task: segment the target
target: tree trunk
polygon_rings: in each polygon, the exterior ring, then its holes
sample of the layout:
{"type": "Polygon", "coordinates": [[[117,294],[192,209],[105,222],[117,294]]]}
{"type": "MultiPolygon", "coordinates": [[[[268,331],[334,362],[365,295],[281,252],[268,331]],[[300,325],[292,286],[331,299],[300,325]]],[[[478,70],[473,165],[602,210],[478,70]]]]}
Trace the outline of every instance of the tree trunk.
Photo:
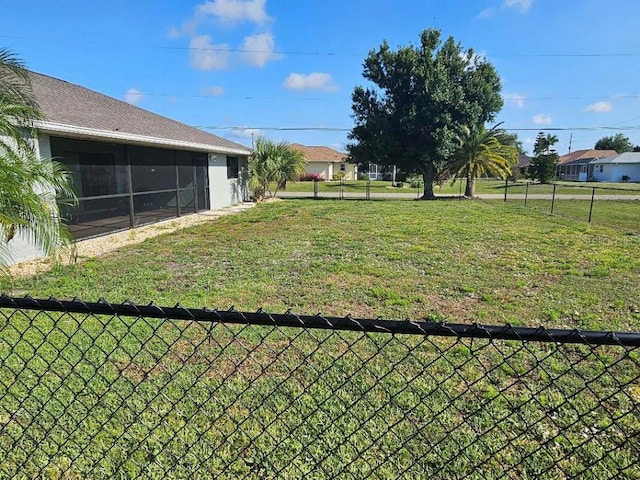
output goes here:
{"type": "Polygon", "coordinates": [[[468,174],[467,176],[467,180],[465,190],[465,197],[474,197],[475,193],[475,187],[476,179],[474,175],[468,174]]]}
{"type": "Polygon", "coordinates": [[[432,200],[436,199],[436,198],[433,192],[433,188],[434,174],[432,165],[427,165],[422,168],[422,172],[424,187],[424,191],[423,196],[419,199],[424,200],[432,200]]]}

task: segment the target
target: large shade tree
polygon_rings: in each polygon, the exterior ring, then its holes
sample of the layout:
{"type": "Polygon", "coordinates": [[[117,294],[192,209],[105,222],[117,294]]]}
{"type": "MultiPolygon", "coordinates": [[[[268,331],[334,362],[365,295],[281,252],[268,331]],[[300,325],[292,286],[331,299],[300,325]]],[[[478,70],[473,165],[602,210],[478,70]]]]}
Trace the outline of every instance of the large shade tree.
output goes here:
{"type": "Polygon", "coordinates": [[[519,153],[518,148],[510,144],[513,137],[509,135],[505,136],[505,132],[497,125],[488,130],[483,126],[477,129],[465,128],[460,139],[460,145],[453,160],[448,164],[448,170],[453,176],[454,182],[459,179],[466,179],[465,196],[470,197],[475,195],[476,178],[488,175],[504,179],[511,175],[513,168],[517,162],[519,153]]]}
{"type": "Polygon", "coordinates": [[[302,152],[293,148],[286,141],[276,142],[261,136],[256,141],[249,161],[250,177],[249,186],[256,200],[260,200],[266,195],[274,197],[279,189],[284,187],[287,181],[295,181],[305,174],[306,161],[302,152]]]}
{"type": "Polygon", "coordinates": [[[630,139],[622,134],[619,133],[613,136],[607,136],[603,137],[596,142],[594,148],[598,150],[615,150],[619,154],[634,151],[634,146],[630,139]]]}
{"type": "Polygon", "coordinates": [[[376,50],[370,51],[364,63],[363,77],[375,85],[368,88],[357,86],[352,94],[352,106],[355,125],[349,135],[351,142],[348,147],[351,162],[358,163],[376,163],[380,165],[395,165],[407,173],[420,173],[424,181],[424,199],[433,199],[433,181],[455,153],[463,127],[476,127],[492,120],[502,106],[500,78],[490,63],[474,54],[473,49],[465,50],[450,37],[443,43],[439,31],[429,29],[422,32],[419,46],[411,45],[392,50],[386,41],[376,50]]]}
{"type": "Polygon", "coordinates": [[[12,52],[0,48],[0,264],[11,263],[9,243],[18,235],[31,243],[45,255],[59,254],[62,246],[70,246],[72,239],[68,229],[59,216],[58,198],[75,201],[71,178],[65,168],[58,162],[40,158],[31,139],[35,136],[34,121],[42,117],[32,92],[28,72],[22,62],[12,52]]]}

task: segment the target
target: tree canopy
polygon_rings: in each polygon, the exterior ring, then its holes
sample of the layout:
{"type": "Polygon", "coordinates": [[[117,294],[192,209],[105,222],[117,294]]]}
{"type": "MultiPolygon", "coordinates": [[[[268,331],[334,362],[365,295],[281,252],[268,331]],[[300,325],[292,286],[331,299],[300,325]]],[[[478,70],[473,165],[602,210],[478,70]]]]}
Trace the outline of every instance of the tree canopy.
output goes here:
{"type": "Polygon", "coordinates": [[[453,182],[457,179],[466,178],[465,196],[473,197],[475,193],[475,182],[477,178],[487,174],[505,179],[511,174],[513,168],[517,162],[519,153],[518,148],[512,145],[513,137],[502,130],[497,125],[488,130],[483,127],[477,130],[466,129],[461,138],[461,143],[454,159],[449,163],[448,170],[454,177],[453,182]]]}
{"type": "Polygon", "coordinates": [[[396,165],[405,172],[422,174],[425,186],[423,198],[433,199],[433,180],[457,151],[463,127],[476,131],[493,118],[503,105],[500,79],[494,67],[484,59],[474,54],[472,49],[465,50],[451,37],[441,43],[440,31],[429,29],[422,32],[419,46],[410,45],[393,51],[385,40],[377,50],[371,50],[364,62],[363,77],[375,85],[368,88],[357,86],[352,94],[352,106],[355,125],[349,135],[351,142],[348,146],[350,161],[357,163],[375,163],[381,165],[396,165]]]}
{"type": "Polygon", "coordinates": [[[634,146],[629,139],[629,138],[620,133],[613,136],[606,136],[598,140],[593,148],[600,150],[615,150],[619,154],[627,152],[630,152],[634,150],[634,146]]]}

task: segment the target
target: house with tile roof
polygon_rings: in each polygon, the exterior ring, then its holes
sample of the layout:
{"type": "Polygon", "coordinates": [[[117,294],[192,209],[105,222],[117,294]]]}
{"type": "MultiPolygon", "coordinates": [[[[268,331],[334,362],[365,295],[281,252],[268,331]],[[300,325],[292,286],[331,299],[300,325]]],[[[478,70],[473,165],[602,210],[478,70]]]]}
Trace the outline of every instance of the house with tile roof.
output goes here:
{"type": "MultiPolygon", "coordinates": [[[[34,95],[43,113],[43,119],[36,122],[39,137],[34,140],[42,158],[53,158],[65,164],[72,173],[79,202],[77,207],[62,207],[60,214],[68,223],[74,238],[80,239],[104,234],[202,211],[233,205],[248,199],[248,191],[241,171],[245,171],[250,150],[244,146],[69,82],[32,72],[30,76],[34,95]]],[[[14,259],[23,260],[38,255],[26,245],[16,245],[14,259]]]]}
{"type": "Polygon", "coordinates": [[[353,164],[348,163],[346,154],[325,146],[307,146],[296,143],[292,143],[290,147],[302,152],[307,162],[306,170],[307,174],[313,174],[320,175],[326,180],[332,180],[341,174],[345,180],[355,180],[357,177],[357,166],[353,164]]]}
{"type": "Polygon", "coordinates": [[[562,156],[559,158],[556,171],[557,178],[561,180],[584,181],[591,179],[588,164],[595,160],[616,156],[617,152],[614,150],[604,150],[588,149],[586,150],[578,150],[562,156]]]}
{"type": "Polygon", "coordinates": [[[592,172],[592,176],[595,181],[618,182],[640,182],[640,152],[627,152],[618,155],[600,159],[590,162],[589,167],[592,172]]]}

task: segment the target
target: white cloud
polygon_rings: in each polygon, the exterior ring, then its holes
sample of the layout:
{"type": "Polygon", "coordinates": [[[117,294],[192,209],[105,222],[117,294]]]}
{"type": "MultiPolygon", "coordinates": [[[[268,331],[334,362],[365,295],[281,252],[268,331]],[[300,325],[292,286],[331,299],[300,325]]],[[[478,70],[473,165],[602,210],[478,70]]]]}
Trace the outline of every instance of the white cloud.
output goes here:
{"type": "Polygon", "coordinates": [[[226,136],[238,142],[252,147],[251,143],[258,139],[259,136],[264,136],[264,132],[259,129],[244,127],[239,127],[231,130],[226,136]]]}
{"type": "Polygon", "coordinates": [[[590,112],[597,113],[604,113],[609,112],[613,110],[613,104],[609,101],[600,101],[595,103],[594,103],[587,106],[586,110],[590,112]]]}
{"type": "Polygon", "coordinates": [[[542,114],[538,114],[534,116],[533,116],[532,120],[534,124],[539,125],[550,125],[552,122],[552,118],[548,115],[542,114]]]}
{"type": "Polygon", "coordinates": [[[260,25],[264,24],[271,20],[265,11],[266,0],[213,0],[197,6],[197,13],[207,15],[211,15],[217,18],[224,23],[233,24],[245,21],[251,22],[260,25]]]}
{"type": "Polygon", "coordinates": [[[535,142],[534,138],[528,137],[524,139],[523,142],[526,145],[533,145],[535,142]]]}
{"type": "Polygon", "coordinates": [[[522,95],[515,93],[506,93],[502,95],[505,102],[505,103],[510,104],[518,108],[522,108],[524,107],[524,103],[525,97],[522,95]]]}
{"type": "Polygon", "coordinates": [[[321,90],[329,92],[337,90],[337,86],[333,82],[331,75],[327,73],[315,72],[307,75],[295,73],[291,73],[287,78],[283,84],[285,88],[293,90],[321,90]]]}
{"type": "Polygon", "coordinates": [[[137,105],[144,97],[144,94],[138,90],[134,88],[130,88],[126,93],[124,96],[124,101],[128,103],[133,105],[137,105]]]}
{"type": "Polygon", "coordinates": [[[210,70],[223,69],[227,68],[230,54],[228,45],[224,44],[213,44],[209,35],[199,35],[191,39],[190,44],[191,65],[196,69],[206,71],[210,70]]]}
{"type": "Polygon", "coordinates": [[[241,48],[242,52],[242,58],[250,65],[260,67],[264,67],[267,62],[280,59],[283,56],[274,52],[275,42],[272,34],[268,33],[263,33],[245,37],[243,40],[241,48]]]}
{"type": "Polygon", "coordinates": [[[493,17],[495,13],[495,9],[493,8],[486,8],[479,13],[477,17],[479,19],[485,19],[493,17]]]}
{"type": "Polygon", "coordinates": [[[172,26],[167,33],[168,38],[175,39],[181,37],[182,35],[181,33],[176,27],[172,26]]]}
{"type": "Polygon", "coordinates": [[[237,128],[232,130],[233,134],[237,137],[246,138],[256,138],[264,133],[259,129],[244,127],[240,127],[242,128],[237,128]]]}
{"type": "Polygon", "coordinates": [[[503,7],[508,8],[513,8],[517,10],[521,13],[527,12],[532,5],[535,0],[504,0],[503,7]]]}
{"type": "Polygon", "coordinates": [[[202,89],[202,94],[206,96],[213,96],[222,95],[224,92],[224,88],[220,86],[214,86],[206,88],[202,89]]]}

